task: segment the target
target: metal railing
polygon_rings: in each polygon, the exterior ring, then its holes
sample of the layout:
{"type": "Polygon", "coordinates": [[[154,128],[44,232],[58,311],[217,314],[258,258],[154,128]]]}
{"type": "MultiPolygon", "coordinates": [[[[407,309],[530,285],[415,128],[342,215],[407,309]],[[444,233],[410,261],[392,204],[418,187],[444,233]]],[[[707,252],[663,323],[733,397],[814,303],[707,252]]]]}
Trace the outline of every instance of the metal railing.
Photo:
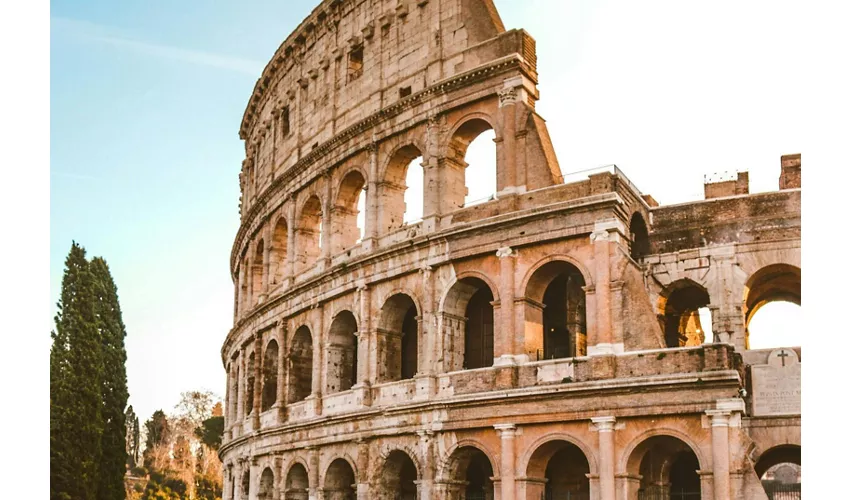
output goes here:
{"type": "Polygon", "coordinates": [[[770,481],[763,481],[762,484],[769,500],[801,500],[801,483],[791,484],[786,484],[770,481]]]}
{"type": "Polygon", "coordinates": [[[653,488],[653,489],[638,490],[638,500],[701,500],[701,491],[674,490],[665,488],[653,488]]]}

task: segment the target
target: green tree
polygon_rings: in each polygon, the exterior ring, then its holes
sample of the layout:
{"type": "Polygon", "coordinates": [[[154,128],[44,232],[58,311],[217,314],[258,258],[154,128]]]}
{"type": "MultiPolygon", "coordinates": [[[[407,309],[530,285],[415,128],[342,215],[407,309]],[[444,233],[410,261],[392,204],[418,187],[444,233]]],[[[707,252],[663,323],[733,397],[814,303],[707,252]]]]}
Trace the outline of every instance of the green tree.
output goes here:
{"type": "Polygon", "coordinates": [[[55,318],[56,328],[51,334],[53,341],[50,358],[51,367],[50,380],[50,444],[50,487],[52,500],[95,500],[97,496],[102,431],[103,431],[101,382],[103,369],[100,340],[95,319],[94,278],[82,247],[73,242],[66,262],[58,313],[55,318]]]}
{"type": "Polygon", "coordinates": [[[201,442],[205,445],[214,450],[218,450],[221,444],[224,427],[224,416],[214,416],[203,421],[200,427],[195,431],[201,442]]]}
{"type": "Polygon", "coordinates": [[[125,417],[124,410],[127,404],[128,395],[126,369],[126,353],[124,341],[126,334],[118,298],[117,289],[106,262],[103,258],[97,257],[91,260],[90,266],[94,281],[94,302],[95,318],[101,343],[103,370],[101,387],[102,399],[102,414],[104,427],[101,442],[101,451],[98,493],[97,498],[101,500],[112,500],[125,497],[124,480],[127,459],[125,417]]]}
{"type": "Polygon", "coordinates": [[[146,449],[150,449],[157,445],[167,443],[169,438],[170,430],[167,417],[162,410],[157,410],[148,421],[145,422],[146,436],[146,449]]]}
{"type": "Polygon", "coordinates": [[[129,405],[125,413],[125,436],[127,459],[127,467],[131,469],[135,468],[138,462],[138,446],[139,436],[138,419],[135,413],[132,405],[129,405]]]}

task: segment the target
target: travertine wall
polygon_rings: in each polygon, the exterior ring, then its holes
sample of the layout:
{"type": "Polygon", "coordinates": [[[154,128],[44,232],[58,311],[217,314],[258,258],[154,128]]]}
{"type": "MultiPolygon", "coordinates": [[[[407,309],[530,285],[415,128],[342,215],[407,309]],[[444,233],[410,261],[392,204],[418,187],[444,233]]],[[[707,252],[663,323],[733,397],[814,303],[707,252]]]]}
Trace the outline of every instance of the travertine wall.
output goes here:
{"type": "Polygon", "coordinates": [[[457,498],[538,499],[546,491],[569,491],[596,499],[636,499],[639,489],[670,488],[674,458],[687,455],[701,498],[751,498],[760,488],[748,450],[799,444],[799,415],[767,431],[762,419],[747,418],[747,324],[754,311],[769,300],[799,300],[800,236],[800,189],[793,187],[793,162],[783,159],[783,191],[752,195],[740,194],[661,208],[615,168],[592,173],[584,180],[565,185],[543,119],[533,111],[538,96],[534,40],[522,30],[506,31],[490,0],[324,0],[279,48],[258,82],[239,131],[247,147],[242,172],[242,223],[233,245],[234,324],[221,349],[227,375],[225,440],[220,452],[225,468],[225,498],[363,499],[373,495],[424,500],[457,498]],[[485,130],[495,131],[497,194],[491,202],[466,207],[466,147],[485,130]],[[672,345],[664,329],[704,306],[710,308],[716,343],[692,346],[672,345]],[[423,220],[403,224],[406,165],[421,155],[425,181],[423,220]],[[357,198],[367,193],[362,240],[357,224],[357,198]],[[551,463],[574,471],[549,483],[551,463]]]}

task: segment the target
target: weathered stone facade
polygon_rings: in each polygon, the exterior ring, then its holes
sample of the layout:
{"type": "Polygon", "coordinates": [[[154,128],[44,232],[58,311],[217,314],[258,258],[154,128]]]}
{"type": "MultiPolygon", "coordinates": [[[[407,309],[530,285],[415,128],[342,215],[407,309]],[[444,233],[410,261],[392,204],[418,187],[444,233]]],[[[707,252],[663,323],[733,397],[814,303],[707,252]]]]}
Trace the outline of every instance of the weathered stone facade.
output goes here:
{"type": "Polygon", "coordinates": [[[800,415],[792,410],[800,389],[780,371],[800,359],[801,349],[748,350],[747,323],[757,309],[773,299],[800,302],[800,156],[783,157],[779,191],[749,195],[746,176],[729,183],[706,186],[707,200],[665,207],[640,192],[616,167],[592,173],[579,182],[565,183],[543,120],[533,109],[538,96],[534,39],[522,30],[505,30],[491,0],[324,0],[282,45],[259,79],[240,128],[247,154],[240,177],[242,223],[233,246],[231,268],[235,285],[234,324],[221,349],[227,375],[225,440],[219,453],[225,466],[224,499],[495,499],[499,500],[676,498],[681,489],[704,499],[766,498],[758,476],[775,463],[799,461],[800,415]],[[497,193],[493,201],[466,207],[465,153],[469,143],[485,130],[495,130],[497,193]],[[424,215],[420,222],[403,224],[406,167],[421,155],[424,174],[424,215]],[[696,310],[708,307],[715,343],[706,343],[696,310]],[[753,368],[776,387],[753,395],[753,368]],[[363,237],[357,227],[357,199],[366,191],[363,237]],[[753,398],[784,398],[775,405],[755,404],[771,415],[755,415],[753,398]]]}

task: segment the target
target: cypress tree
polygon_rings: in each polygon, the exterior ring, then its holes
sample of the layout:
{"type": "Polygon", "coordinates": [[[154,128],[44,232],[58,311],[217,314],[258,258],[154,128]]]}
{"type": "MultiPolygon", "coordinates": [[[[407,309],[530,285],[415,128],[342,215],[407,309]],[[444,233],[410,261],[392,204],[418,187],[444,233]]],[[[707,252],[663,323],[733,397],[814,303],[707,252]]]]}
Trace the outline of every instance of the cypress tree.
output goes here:
{"type": "Polygon", "coordinates": [[[98,481],[102,429],[101,400],[102,359],[100,341],[95,320],[94,295],[94,279],[85,256],[85,250],[74,242],[67,258],[58,313],[55,318],[56,330],[52,332],[51,365],[50,462],[51,500],[96,500],[98,481]]]}
{"type": "Polygon", "coordinates": [[[126,371],[126,352],[124,342],[126,333],[122,318],[116,287],[108,266],[104,259],[97,257],[92,260],[90,265],[95,284],[94,302],[95,318],[99,335],[102,354],[103,374],[101,382],[103,430],[101,445],[102,452],[99,467],[99,482],[97,498],[101,500],[112,500],[125,497],[124,478],[127,460],[125,416],[124,410],[127,404],[128,395],[126,371]]]}

